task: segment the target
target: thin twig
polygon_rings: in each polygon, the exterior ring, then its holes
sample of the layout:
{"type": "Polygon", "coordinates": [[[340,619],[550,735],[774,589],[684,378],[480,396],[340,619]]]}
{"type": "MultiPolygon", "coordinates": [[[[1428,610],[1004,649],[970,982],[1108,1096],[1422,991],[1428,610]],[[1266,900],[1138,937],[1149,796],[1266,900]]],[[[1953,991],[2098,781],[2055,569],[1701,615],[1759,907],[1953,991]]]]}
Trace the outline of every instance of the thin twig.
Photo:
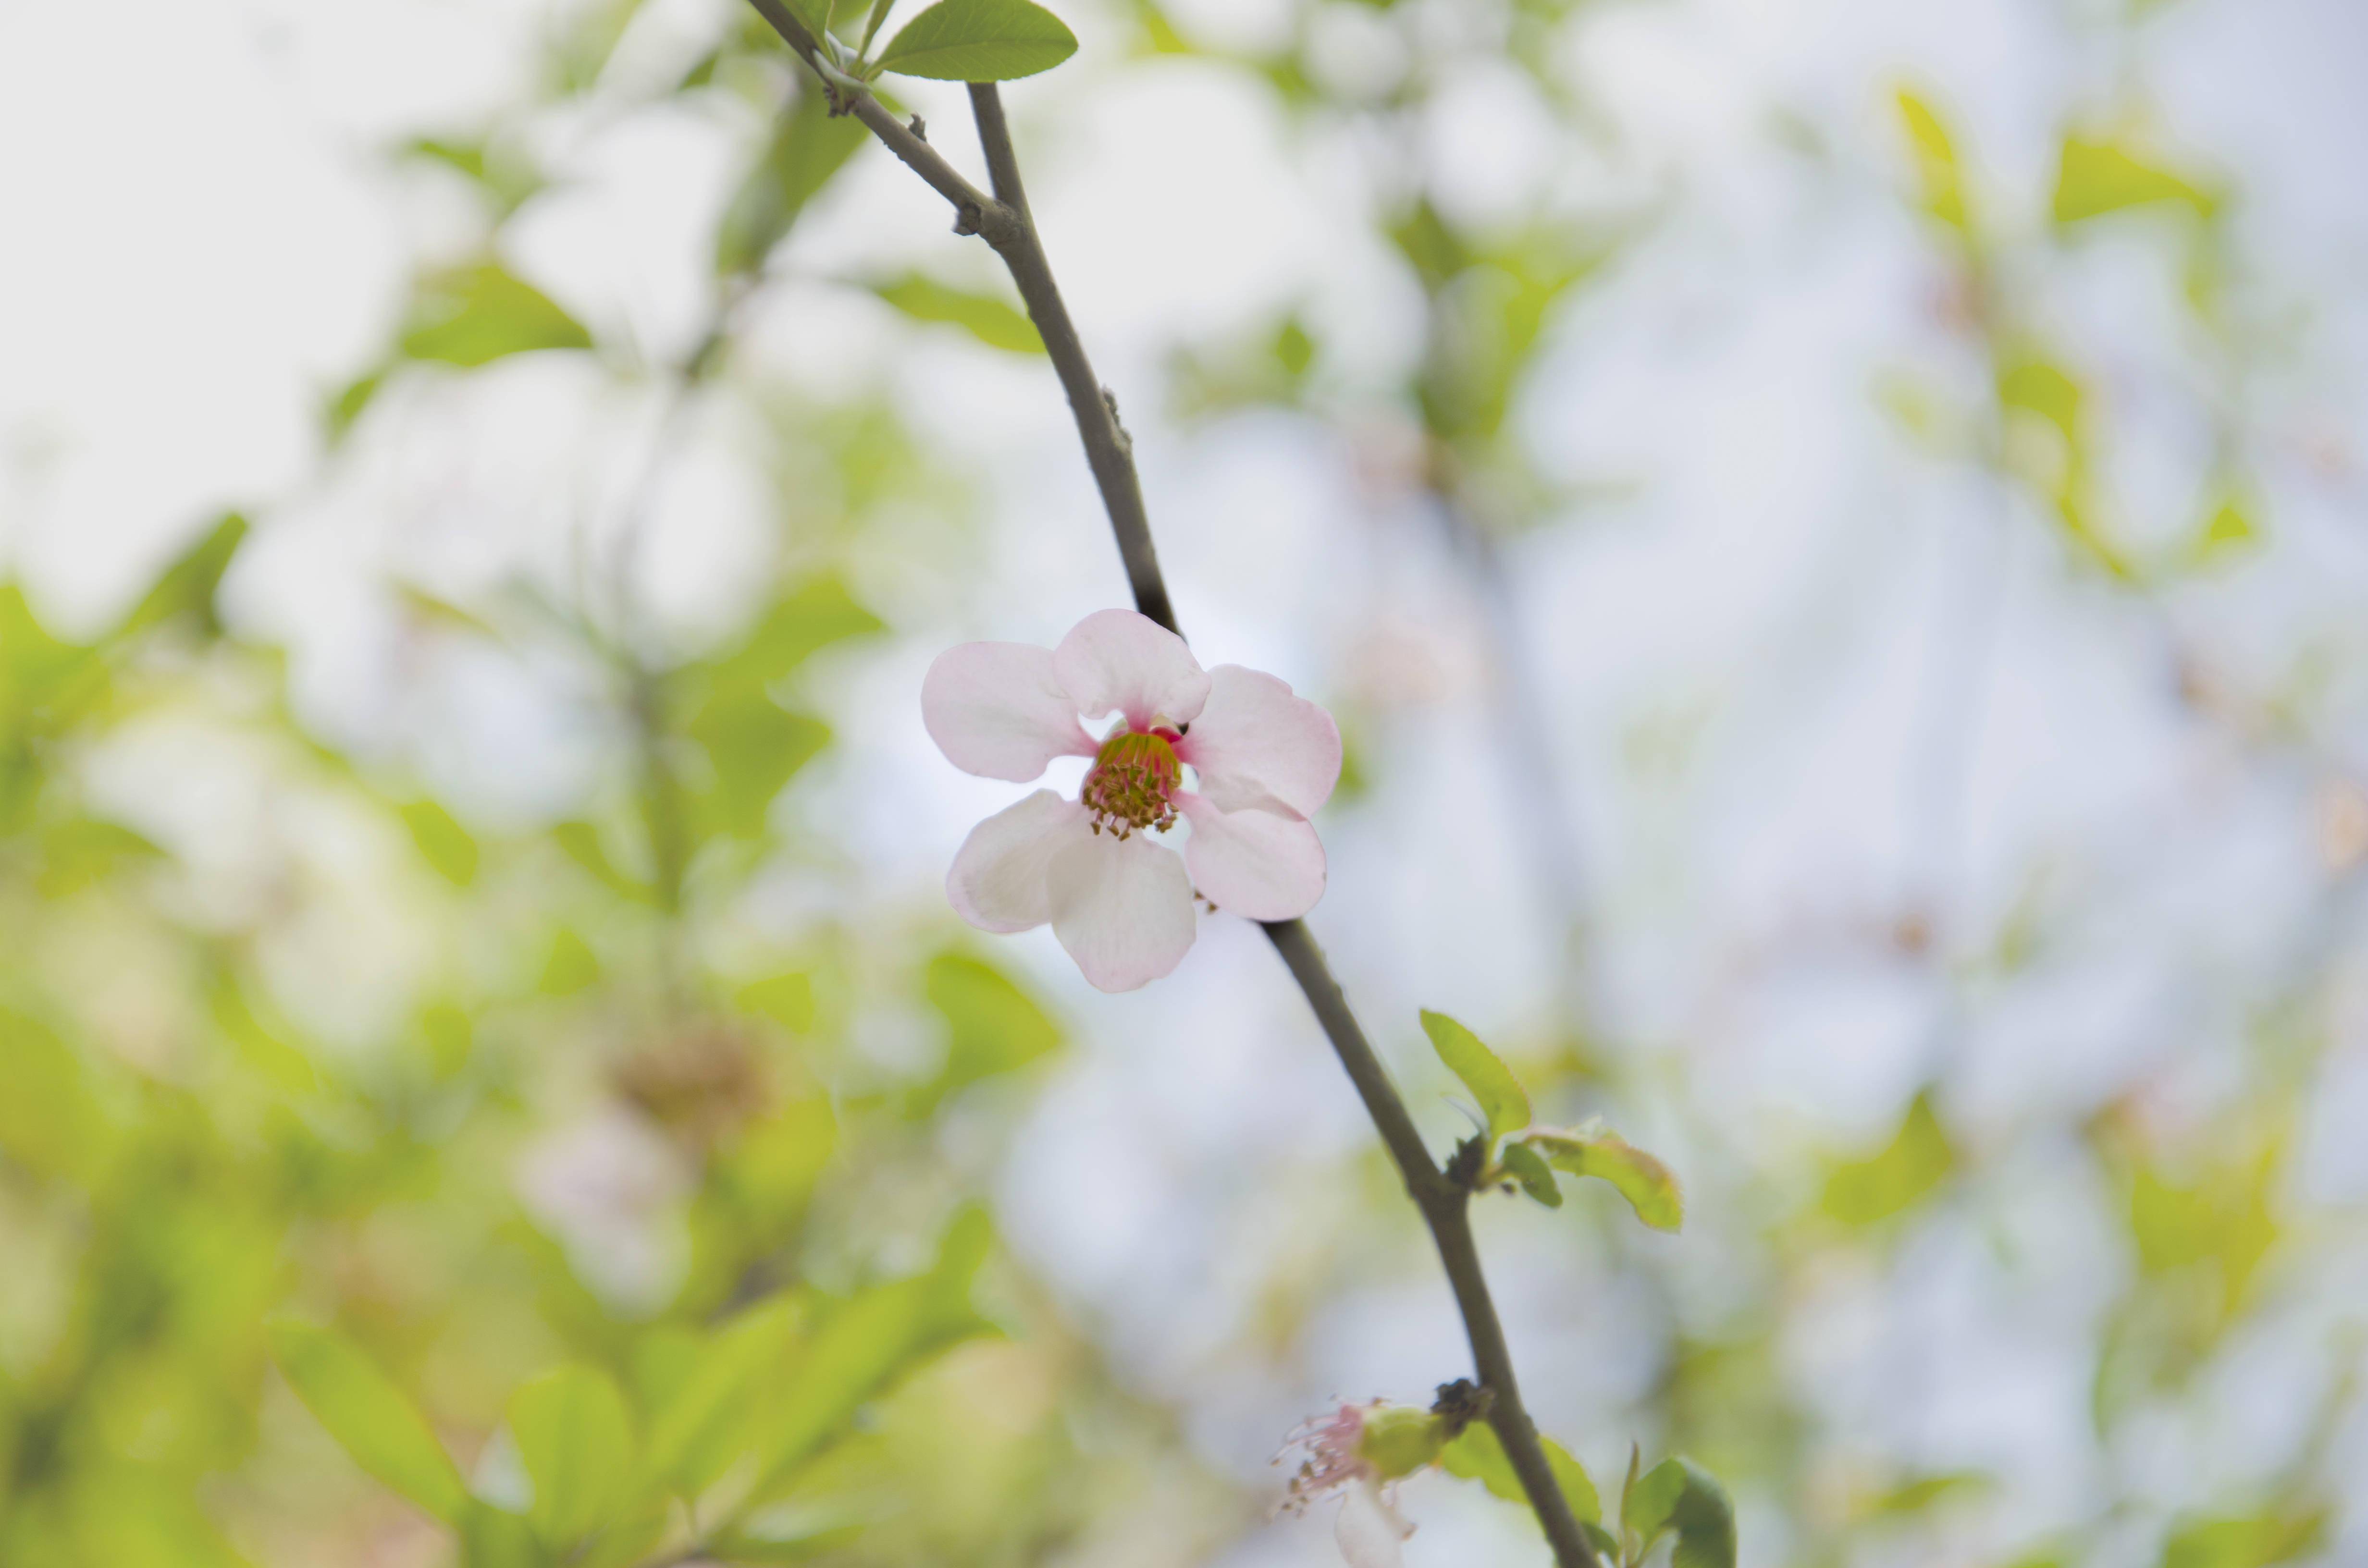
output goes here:
{"type": "Polygon", "coordinates": [[[1154,546],[1128,436],[1119,420],[1114,397],[1098,381],[1057,288],[1029,211],[997,89],[992,83],[970,85],[970,95],[998,205],[1017,221],[1007,239],[986,231],[986,236],[1004,260],[1060,377],[1115,534],[1131,587],[1142,613],[1172,631],[1178,630],[1154,546]]]}
{"type": "MultiPolygon", "coordinates": [[[[1173,631],[1178,627],[1153,544],[1131,447],[1110,395],[1100,387],[1061,297],[1030,214],[998,92],[994,84],[972,84],[969,90],[994,192],[983,194],[868,94],[837,86],[844,78],[818,56],[814,40],[778,0],[750,2],[824,80],[844,112],[853,113],[956,209],[958,230],[981,233],[1002,257],[1060,376],[1141,612],[1173,631]]],[[[1481,1385],[1493,1396],[1488,1417],[1563,1568],[1597,1568],[1598,1557],[1565,1498],[1521,1400],[1505,1338],[1486,1282],[1469,1221],[1469,1191],[1437,1165],[1304,922],[1293,918],[1263,927],[1308,1000],[1432,1234],[1466,1328],[1481,1385]]]]}

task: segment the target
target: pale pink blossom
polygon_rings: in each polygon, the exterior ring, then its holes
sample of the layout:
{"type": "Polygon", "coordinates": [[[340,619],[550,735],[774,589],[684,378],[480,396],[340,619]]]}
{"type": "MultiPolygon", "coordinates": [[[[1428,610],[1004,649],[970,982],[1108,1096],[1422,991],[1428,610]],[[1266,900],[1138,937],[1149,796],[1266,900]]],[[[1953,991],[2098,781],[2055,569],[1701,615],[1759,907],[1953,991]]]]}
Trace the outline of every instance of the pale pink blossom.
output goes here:
{"type": "Polygon", "coordinates": [[[1341,1404],[1333,1415],[1310,1421],[1289,1435],[1277,1462],[1296,1453],[1301,1456],[1278,1512],[1303,1515],[1314,1502],[1337,1494],[1342,1503],[1335,1526],[1336,1540],[1349,1568],[1403,1568],[1403,1542],[1415,1528],[1395,1508],[1394,1478],[1368,1450],[1369,1425],[1384,1407],[1376,1402],[1370,1405],[1341,1404]]]}
{"type": "Polygon", "coordinates": [[[923,722],[942,753],[964,772],[1015,782],[1033,781],[1060,756],[1092,757],[1076,801],[1043,788],[978,824],[958,852],[946,881],[951,906],[975,927],[1011,933],[1048,923],[1089,982],[1104,991],[1130,991],[1172,971],[1196,936],[1195,895],[1224,911],[1263,922],[1293,918],[1313,906],[1326,887],[1326,856],[1308,817],[1330,796],[1341,766],[1340,736],[1330,716],[1276,677],[1233,665],[1204,671],[1178,636],[1133,610],[1107,609],[1087,617],[1053,651],[1019,643],[976,642],[954,647],[935,660],[922,685],[923,722]]]}

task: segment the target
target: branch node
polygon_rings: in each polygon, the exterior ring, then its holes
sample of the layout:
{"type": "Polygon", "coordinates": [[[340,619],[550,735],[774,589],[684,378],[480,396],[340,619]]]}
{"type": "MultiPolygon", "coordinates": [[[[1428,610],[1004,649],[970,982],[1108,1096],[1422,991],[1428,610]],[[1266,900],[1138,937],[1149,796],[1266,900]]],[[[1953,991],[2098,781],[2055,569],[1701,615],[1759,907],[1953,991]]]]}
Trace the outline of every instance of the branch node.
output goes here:
{"type": "Polygon", "coordinates": [[[1495,1404],[1495,1392],[1464,1377],[1437,1386],[1437,1399],[1431,1408],[1432,1413],[1441,1417],[1447,1426],[1447,1437],[1451,1441],[1474,1422],[1486,1420],[1495,1404]]]}
{"type": "Polygon", "coordinates": [[[1113,390],[1106,384],[1100,387],[1100,395],[1110,417],[1112,429],[1121,449],[1131,455],[1132,449],[1132,436],[1125,426],[1120,414],[1118,400],[1113,390]]]}
{"type": "Polygon", "coordinates": [[[1461,1192],[1468,1194],[1481,1190],[1484,1185],[1483,1178],[1487,1162],[1489,1140],[1479,1134],[1462,1140],[1446,1164],[1444,1174],[1450,1183],[1461,1192]]]}

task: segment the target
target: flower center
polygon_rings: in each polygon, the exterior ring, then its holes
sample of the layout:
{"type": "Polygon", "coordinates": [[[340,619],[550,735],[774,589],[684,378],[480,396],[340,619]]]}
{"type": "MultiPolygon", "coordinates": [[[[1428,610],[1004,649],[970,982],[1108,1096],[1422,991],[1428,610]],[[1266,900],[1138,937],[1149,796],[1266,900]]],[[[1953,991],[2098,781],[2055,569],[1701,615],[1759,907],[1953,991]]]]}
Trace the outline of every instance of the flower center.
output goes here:
{"type": "Polygon", "coordinates": [[[1123,731],[1103,743],[1081,790],[1081,801],[1092,815],[1093,832],[1112,831],[1122,841],[1134,832],[1163,830],[1172,825],[1178,817],[1173,800],[1181,784],[1181,767],[1170,741],[1161,733],[1123,731]]]}

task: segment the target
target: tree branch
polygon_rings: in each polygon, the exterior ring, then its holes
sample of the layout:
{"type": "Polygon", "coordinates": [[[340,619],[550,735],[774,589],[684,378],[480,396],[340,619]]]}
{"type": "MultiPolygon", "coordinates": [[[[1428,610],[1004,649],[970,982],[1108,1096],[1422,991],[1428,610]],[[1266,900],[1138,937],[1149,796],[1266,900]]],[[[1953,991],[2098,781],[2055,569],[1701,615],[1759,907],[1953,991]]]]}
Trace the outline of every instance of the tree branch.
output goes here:
{"type": "MultiPolygon", "coordinates": [[[[1129,438],[1117,416],[1114,399],[1099,385],[1061,297],[1030,216],[997,89],[993,84],[971,84],[969,91],[994,193],[981,193],[920,137],[821,57],[815,41],[778,0],[750,2],[818,74],[842,111],[852,113],[957,210],[957,230],[981,233],[1004,259],[1064,386],[1141,613],[1174,631],[1178,625],[1155,551],[1129,438]]],[[[1465,1326],[1479,1380],[1493,1398],[1488,1417],[1563,1568],[1597,1568],[1598,1558],[1560,1489],[1520,1394],[1507,1344],[1486,1282],[1468,1219],[1469,1192],[1434,1164],[1408,1111],[1366,1038],[1304,923],[1295,918],[1263,927],[1305,995],[1430,1230],[1465,1326]]]]}
{"type": "Polygon", "coordinates": [[[1133,594],[1142,613],[1172,631],[1178,631],[1154,546],[1128,436],[1119,419],[1114,396],[1099,383],[1062,300],[1028,209],[997,89],[992,83],[970,85],[969,91],[998,205],[1017,221],[1008,242],[990,233],[986,235],[1006,264],[1064,385],[1095,478],[1112,525],[1133,594]]]}

